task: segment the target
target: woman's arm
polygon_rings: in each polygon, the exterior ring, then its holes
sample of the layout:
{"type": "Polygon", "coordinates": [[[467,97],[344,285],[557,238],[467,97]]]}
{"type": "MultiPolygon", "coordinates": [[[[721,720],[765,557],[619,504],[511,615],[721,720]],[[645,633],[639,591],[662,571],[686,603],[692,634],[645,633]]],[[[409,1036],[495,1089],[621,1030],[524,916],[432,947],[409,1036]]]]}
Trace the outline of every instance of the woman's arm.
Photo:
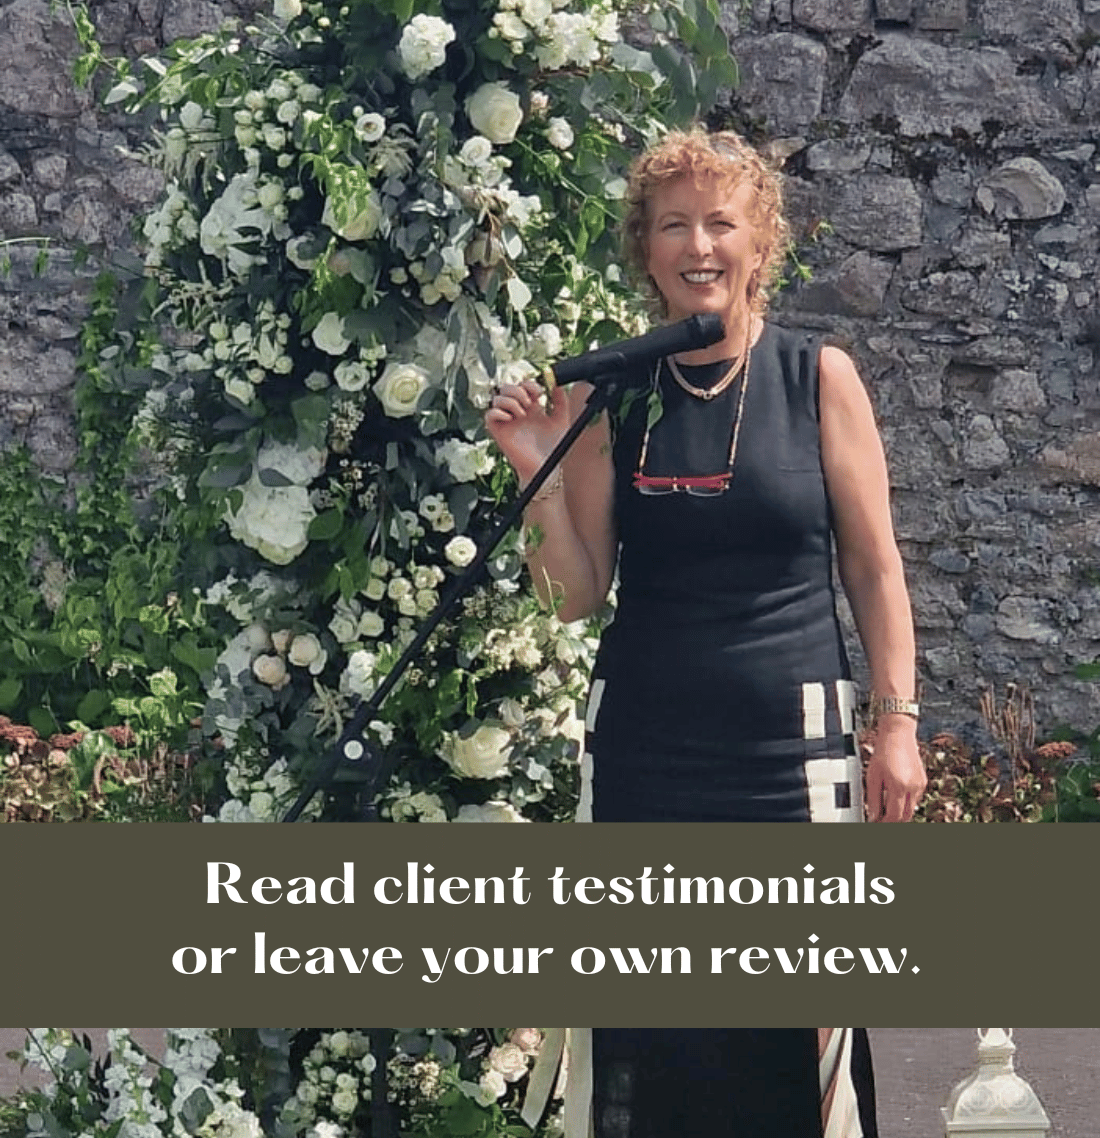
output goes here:
{"type": "MultiPolygon", "coordinates": [[[[912,617],[900,554],[893,534],[886,464],[870,401],[850,357],[838,349],[824,346],[820,356],[820,410],[822,457],[826,486],[834,516],[840,574],[869,663],[873,690],[878,695],[915,699],[915,648],[912,617]]],[[[893,713],[879,717],[874,754],[869,765],[867,783],[870,820],[909,821],[928,782],[916,742],[916,722],[909,716],[893,713]]]]}
{"type": "MultiPolygon", "coordinates": [[[[597,611],[607,597],[614,571],[616,543],[613,515],[614,481],[609,423],[605,412],[583,431],[561,462],[561,477],[554,473],[525,510],[527,561],[537,593],[545,606],[553,605],[562,621],[578,620],[597,611]]],[[[503,388],[485,417],[488,430],[516,471],[522,486],[527,484],[582,409],[591,389],[585,384],[573,384],[567,391],[557,387],[545,405],[540,399],[543,390],[535,380],[503,388]]]]}

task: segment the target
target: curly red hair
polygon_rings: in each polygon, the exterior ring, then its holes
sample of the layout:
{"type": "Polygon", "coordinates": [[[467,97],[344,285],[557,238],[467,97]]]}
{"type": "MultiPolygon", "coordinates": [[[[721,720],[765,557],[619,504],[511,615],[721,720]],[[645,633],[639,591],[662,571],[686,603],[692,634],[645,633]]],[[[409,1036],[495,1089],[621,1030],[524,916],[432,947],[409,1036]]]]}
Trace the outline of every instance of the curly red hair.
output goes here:
{"type": "Polygon", "coordinates": [[[783,213],[781,176],[747,143],[732,130],[710,133],[698,127],[687,131],[672,131],[634,161],[629,172],[623,236],[623,253],[628,266],[646,283],[656,300],[663,306],[663,300],[648,274],[649,203],[658,187],[683,178],[691,178],[696,185],[715,184],[735,189],[748,183],[754,191],[748,205],[748,216],[756,231],[762,264],[750,283],[748,299],[750,310],[761,315],[765,309],[783,262],[790,235],[783,213]]]}

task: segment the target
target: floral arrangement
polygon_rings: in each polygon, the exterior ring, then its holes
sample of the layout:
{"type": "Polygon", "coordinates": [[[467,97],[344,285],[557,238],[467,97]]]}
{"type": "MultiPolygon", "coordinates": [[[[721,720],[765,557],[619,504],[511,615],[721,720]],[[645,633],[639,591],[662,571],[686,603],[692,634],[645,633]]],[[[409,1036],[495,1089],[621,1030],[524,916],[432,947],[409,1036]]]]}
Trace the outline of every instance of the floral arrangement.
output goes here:
{"type": "MultiPolygon", "coordinates": [[[[221,637],[213,669],[196,665],[204,735],[216,742],[226,793],[218,821],[267,821],[279,818],[359,700],[370,696],[452,580],[473,558],[488,517],[515,486],[481,430],[494,384],[527,375],[560,354],[642,330],[640,311],[617,269],[613,231],[628,157],[668,127],[696,116],[736,74],[711,0],[640,4],[619,0],[275,0],[274,17],[169,47],[162,58],[120,63],[106,102],[155,118],[156,140],[146,155],[166,176],[164,199],[142,224],[146,305],[96,359],[98,373],[141,395],[131,432],[160,472],[160,501],[190,545],[189,580],[178,583],[203,630],[221,637]]],[[[594,645],[590,627],[564,625],[539,606],[523,579],[517,534],[494,549],[487,578],[430,640],[421,666],[410,669],[369,729],[394,770],[380,800],[383,815],[397,822],[564,820],[573,814],[579,730],[576,712],[594,645]]]]}
{"type": "MultiPolygon", "coordinates": [[[[90,1041],[59,1029],[29,1029],[22,1053],[10,1056],[49,1075],[47,1085],[0,1104],[0,1132],[13,1138],[201,1138],[344,1138],[370,1135],[375,1127],[372,1100],[377,1064],[384,1063],[387,1114],[401,1134],[423,1136],[533,1135],[519,1117],[527,1080],[543,1043],[543,1032],[537,1028],[295,1029],[167,1029],[165,1056],[160,1061],[137,1046],[125,1029],[109,1029],[107,1055],[97,1060],[90,1041]],[[384,1053],[372,1050],[371,1034],[384,1053]]],[[[550,1135],[560,1129],[560,1117],[553,1115],[536,1133],[550,1135]]],[[[560,1089],[550,1111],[561,1109],[560,1089]]]]}

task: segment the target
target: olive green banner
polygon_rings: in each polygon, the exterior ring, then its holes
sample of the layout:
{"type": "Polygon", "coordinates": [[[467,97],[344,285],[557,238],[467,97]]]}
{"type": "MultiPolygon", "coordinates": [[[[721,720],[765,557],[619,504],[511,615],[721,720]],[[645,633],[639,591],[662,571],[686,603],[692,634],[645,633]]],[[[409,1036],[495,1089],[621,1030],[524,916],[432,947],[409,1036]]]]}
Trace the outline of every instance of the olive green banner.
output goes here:
{"type": "Polygon", "coordinates": [[[1040,1026],[1094,1026],[1094,1001],[1080,997],[1095,960],[1095,882],[1100,830],[1091,826],[1004,825],[882,826],[739,825],[439,826],[341,825],[202,826],[138,825],[7,826],[0,829],[0,851],[7,869],[3,953],[7,1021],[282,1023],[361,1022],[567,1022],[623,1026],[792,1026],[836,1021],[880,1025],[973,1022],[1024,999],[1027,1021],[1040,1026]]]}

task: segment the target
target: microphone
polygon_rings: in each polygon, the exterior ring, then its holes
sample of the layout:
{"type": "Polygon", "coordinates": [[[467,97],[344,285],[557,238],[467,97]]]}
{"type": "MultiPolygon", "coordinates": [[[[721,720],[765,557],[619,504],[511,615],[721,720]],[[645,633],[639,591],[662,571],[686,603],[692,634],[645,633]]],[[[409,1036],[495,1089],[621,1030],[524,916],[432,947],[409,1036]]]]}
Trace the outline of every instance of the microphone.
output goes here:
{"type": "Polygon", "coordinates": [[[555,386],[593,379],[605,374],[637,370],[640,383],[648,381],[647,366],[657,358],[706,347],[721,340],[725,334],[724,324],[719,313],[700,314],[642,335],[599,348],[555,364],[545,369],[544,378],[549,391],[555,386]]]}

